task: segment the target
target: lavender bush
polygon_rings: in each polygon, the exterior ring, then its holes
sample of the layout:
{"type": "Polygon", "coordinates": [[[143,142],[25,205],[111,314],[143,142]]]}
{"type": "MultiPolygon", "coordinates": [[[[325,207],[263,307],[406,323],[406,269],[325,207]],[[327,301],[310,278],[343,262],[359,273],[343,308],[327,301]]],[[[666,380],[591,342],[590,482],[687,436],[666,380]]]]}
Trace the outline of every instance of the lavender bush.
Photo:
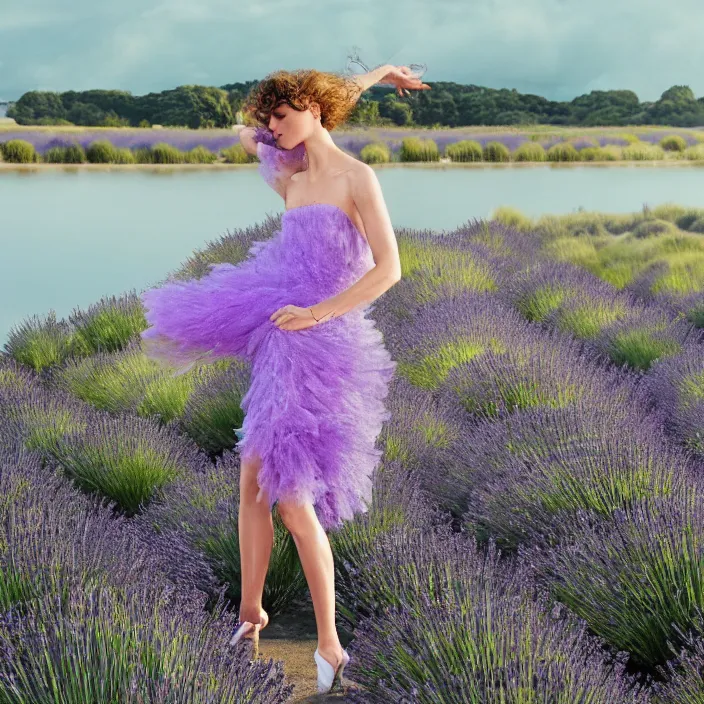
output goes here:
{"type": "Polygon", "coordinates": [[[576,522],[566,527],[558,537],[558,544],[536,556],[539,579],[546,584],[555,598],[586,620],[592,630],[618,650],[629,651],[633,663],[650,670],[664,665],[671,655],[668,640],[677,647],[681,645],[676,627],[686,631],[703,605],[701,544],[704,533],[701,484],[690,471],[687,482],[683,482],[667,497],[643,497],[624,510],[618,508],[610,518],[595,518],[591,513],[579,511],[576,522]]]}
{"type": "Polygon", "coordinates": [[[704,700],[704,619],[701,613],[697,612],[694,628],[689,633],[683,633],[677,628],[678,639],[686,645],[675,653],[676,657],[666,663],[666,667],[659,668],[666,681],[655,683],[653,690],[653,704],[701,704],[704,700]]]}
{"type": "Polygon", "coordinates": [[[704,347],[700,344],[686,344],[680,354],[657,361],[651,367],[644,380],[644,385],[666,420],[667,428],[680,443],[704,459],[704,347]]]}
{"type": "MultiPolygon", "coordinates": [[[[499,424],[485,425],[476,430],[468,447],[456,450],[455,482],[467,488],[465,522],[483,540],[492,537],[502,548],[514,550],[521,543],[531,541],[552,542],[555,527],[570,523],[580,508],[608,517],[617,509],[623,509],[644,497],[670,495],[676,485],[683,481],[689,458],[679,448],[669,446],[655,419],[640,417],[628,403],[610,403],[609,394],[603,392],[601,402],[580,402],[561,408],[537,408],[515,414],[499,424]]],[[[636,396],[634,379],[621,383],[630,399],[636,396]]]]}
{"type": "Polygon", "coordinates": [[[193,592],[160,589],[153,585],[120,589],[105,587],[72,591],[66,603],[55,597],[42,599],[25,618],[10,612],[5,615],[0,633],[0,648],[7,656],[0,659],[0,691],[3,701],[14,704],[55,702],[59,686],[62,703],[83,704],[89,701],[117,701],[133,704],[149,701],[155,704],[229,702],[274,702],[283,704],[291,695],[294,686],[285,684],[281,663],[250,662],[244,653],[226,650],[232,624],[232,616],[218,611],[210,615],[204,610],[202,597],[193,592]]]}
{"type": "Polygon", "coordinates": [[[351,693],[351,702],[463,702],[532,699],[555,702],[647,702],[646,691],[623,673],[623,664],[606,661],[595,640],[586,635],[586,628],[563,609],[547,610],[544,598],[530,588],[525,567],[519,563],[499,565],[498,553],[491,547],[485,556],[463,537],[445,535],[408,537],[400,530],[379,540],[379,547],[356,573],[364,587],[359,598],[384,607],[382,614],[374,613],[360,623],[351,653],[350,676],[367,689],[364,693],[351,693]]]}

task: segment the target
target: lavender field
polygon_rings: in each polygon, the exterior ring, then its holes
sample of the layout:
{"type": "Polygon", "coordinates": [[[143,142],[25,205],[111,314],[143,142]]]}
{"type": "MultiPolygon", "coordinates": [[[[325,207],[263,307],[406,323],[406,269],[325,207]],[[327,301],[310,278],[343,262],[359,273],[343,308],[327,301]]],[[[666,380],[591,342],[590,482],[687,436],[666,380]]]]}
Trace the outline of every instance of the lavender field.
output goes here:
{"type": "MultiPolygon", "coordinates": [[[[492,219],[472,219],[450,231],[396,227],[403,278],[376,302],[372,314],[398,367],[387,401],[392,414],[378,441],[384,452],[368,513],[331,534],[339,612],[350,660],[348,702],[549,702],[557,704],[690,704],[704,700],[704,209],[670,205],[619,215],[591,213],[535,217],[505,207],[492,219]]],[[[239,459],[233,449],[251,369],[237,357],[174,377],[142,354],[139,334],[147,325],[138,295],[133,291],[74,310],[66,319],[36,315],[12,330],[0,359],[0,675],[0,702],[54,702],[56,681],[66,702],[287,702],[296,694],[279,661],[254,660],[226,646],[239,601],[238,509],[239,459]]],[[[295,547],[274,510],[276,537],[262,605],[273,619],[294,612],[310,600],[295,547]]],[[[241,262],[252,242],[273,236],[281,221],[271,218],[222,237],[185,261],[168,279],[201,277],[211,262],[241,262]]]]}
{"type": "MultiPolygon", "coordinates": [[[[411,160],[400,155],[404,140],[408,138],[431,140],[435,144],[439,158],[458,160],[447,148],[465,141],[472,141],[484,150],[488,144],[498,143],[508,151],[507,161],[538,161],[524,147],[531,145],[540,147],[543,158],[556,145],[570,145],[577,153],[573,160],[598,161],[664,160],[704,161],[704,128],[641,127],[611,128],[566,128],[551,126],[533,126],[525,129],[514,127],[431,129],[391,128],[337,129],[332,134],[336,145],[359,158],[364,158],[364,147],[381,143],[388,148],[390,161],[411,160]]],[[[168,144],[185,153],[196,148],[203,148],[219,156],[218,161],[224,161],[223,153],[239,144],[237,131],[229,129],[189,129],[40,127],[0,126],[0,143],[12,140],[23,140],[33,145],[38,158],[42,159],[51,150],[77,145],[86,150],[95,142],[106,140],[119,149],[133,152],[152,148],[158,144],[168,144]]],[[[562,154],[558,160],[568,160],[562,154]]]]}

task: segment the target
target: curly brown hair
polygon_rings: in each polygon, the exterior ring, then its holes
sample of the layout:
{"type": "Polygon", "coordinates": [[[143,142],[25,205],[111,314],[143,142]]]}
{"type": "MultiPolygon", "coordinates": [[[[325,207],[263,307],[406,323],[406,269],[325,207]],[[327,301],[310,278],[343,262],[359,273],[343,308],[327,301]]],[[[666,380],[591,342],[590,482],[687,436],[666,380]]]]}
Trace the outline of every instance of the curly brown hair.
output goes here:
{"type": "Polygon", "coordinates": [[[301,69],[293,71],[280,70],[268,75],[255,86],[247,97],[242,107],[244,114],[251,117],[256,123],[268,127],[272,111],[282,103],[286,103],[294,109],[302,111],[308,109],[312,102],[317,102],[321,109],[320,117],[322,126],[330,131],[345,122],[354,109],[361,90],[359,84],[352,77],[310,69],[301,69]]]}

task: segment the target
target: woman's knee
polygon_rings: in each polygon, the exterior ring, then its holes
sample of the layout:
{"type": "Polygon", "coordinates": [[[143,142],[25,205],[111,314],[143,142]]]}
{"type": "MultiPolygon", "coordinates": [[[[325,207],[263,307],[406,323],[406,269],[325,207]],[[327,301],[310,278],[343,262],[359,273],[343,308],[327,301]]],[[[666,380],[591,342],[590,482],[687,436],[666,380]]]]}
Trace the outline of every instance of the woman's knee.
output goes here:
{"type": "Polygon", "coordinates": [[[262,464],[261,460],[258,456],[254,455],[241,461],[240,468],[240,498],[245,500],[256,497],[259,490],[257,476],[262,464]]]}
{"type": "Polygon", "coordinates": [[[315,526],[315,514],[312,505],[309,503],[299,504],[294,501],[283,501],[279,500],[276,505],[278,511],[283,523],[292,535],[303,533],[308,531],[315,526]]]}

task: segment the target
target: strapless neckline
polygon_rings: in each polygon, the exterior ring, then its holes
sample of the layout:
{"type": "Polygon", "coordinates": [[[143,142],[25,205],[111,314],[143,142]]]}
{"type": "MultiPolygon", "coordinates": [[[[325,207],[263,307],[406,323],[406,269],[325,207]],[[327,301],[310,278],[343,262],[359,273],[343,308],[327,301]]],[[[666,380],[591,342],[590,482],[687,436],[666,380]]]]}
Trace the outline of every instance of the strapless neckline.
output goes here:
{"type": "Polygon", "coordinates": [[[311,203],[309,204],[305,204],[291,208],[285,208],[284,215],[301,209],[314,207],[321,208],[331,208],[336,212],[342,215],[356,233],[364,242],[368,247],[368,242],[365,236],[361,233],[348,214],[343,209],[336,205],[331,203],[311,203]]]}

